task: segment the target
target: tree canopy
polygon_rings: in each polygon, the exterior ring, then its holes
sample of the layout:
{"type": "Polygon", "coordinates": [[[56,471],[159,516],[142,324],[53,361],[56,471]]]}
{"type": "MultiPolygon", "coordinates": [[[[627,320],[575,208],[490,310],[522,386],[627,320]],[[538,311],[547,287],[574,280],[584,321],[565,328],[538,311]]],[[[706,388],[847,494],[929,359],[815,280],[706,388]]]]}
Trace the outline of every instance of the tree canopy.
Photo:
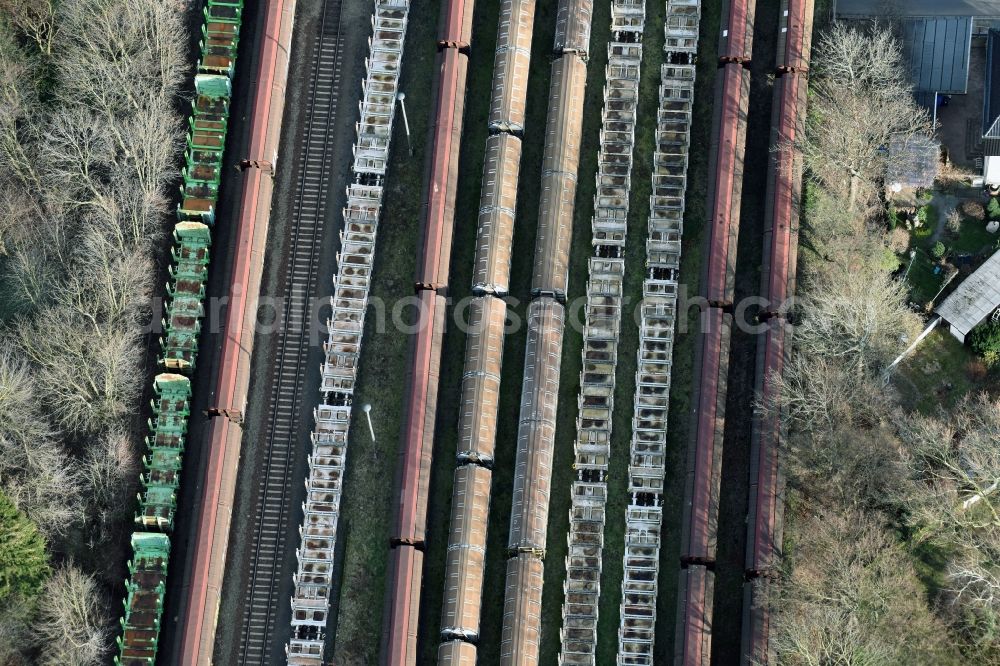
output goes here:
{"type": "Polygon", "coordinates": [[[12,595],[19,594],[30,597],[36,594],[44,583],[49,573],[48,558],[45,549],[45,541],[35,525],[24,515],[20,513],[8,497],[0,490],[0,604],[12,595]]]}

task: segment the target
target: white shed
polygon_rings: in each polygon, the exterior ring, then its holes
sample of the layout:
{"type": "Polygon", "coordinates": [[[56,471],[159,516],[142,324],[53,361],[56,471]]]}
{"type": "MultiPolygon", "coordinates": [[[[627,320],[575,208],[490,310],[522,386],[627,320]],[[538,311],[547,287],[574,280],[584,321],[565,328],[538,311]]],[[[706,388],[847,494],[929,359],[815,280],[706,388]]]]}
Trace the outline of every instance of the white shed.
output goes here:
{"type": "Polygon", "coordinates": [[[991,316],[1000,306],[1000,251],[993,254],[987,261],[961,283],[956,290],[945,299],[934,311],[948,324],[953,336],[963,342],[970,331],[991,316]]]}

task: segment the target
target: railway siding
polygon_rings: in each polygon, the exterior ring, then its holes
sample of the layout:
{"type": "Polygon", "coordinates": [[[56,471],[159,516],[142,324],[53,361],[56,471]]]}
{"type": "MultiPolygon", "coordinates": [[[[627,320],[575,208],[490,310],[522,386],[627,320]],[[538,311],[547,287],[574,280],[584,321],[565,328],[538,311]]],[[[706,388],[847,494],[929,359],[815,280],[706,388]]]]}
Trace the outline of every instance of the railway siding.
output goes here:
{"type": "Polygon", "coordinates": [[[500,650],[501,666],[518,665],[532,666],[538,663],[541,631],[542,565],[546,547],[556,417],[565,315],[565,302],[569,277],[568,269],[580,144],[592,8],[592,0],[560,0],[557,6],[555,40],[542,161],[541,194],[531,282],[532,300],[528,308],[528,328],[518,430],[508,547],[507,582],[500,650]],[[537,577],[524,572],[537,570],[537,577]]]}
{"type": "Polygon", "coordinates": [[[661,66],[659,98],[646,249],[647,278],[644,282],[630,452],[628,490],[632,499],[626,509],[618,658],[618,664],[653,665],[654,650],[666,456],[666,437],[679,276],[693,97],[700,3],[696,0],[671,0],[667,2],[664,47],[667,61],[661,66]]]}
{"type": "Polygon", "coordinates": [[[560,664],[594,664],[597,639],[598,608],[607,492],[606,477],[610,455],[611,424],[621,318],[624,252],[634,142],[645,11],[644,0],[615,0],[611,6],[611,38],[609,42],[601,133],[591,237],[594,255],[589,260],[576,438],[574,442],[574,468],[578,474],[572,485],[562,615],[560,664]]]}
{"type": "MultiPolygon", "coordinates": [[[[778,405],[778,381],[789,359],[791,350],[791,330],[787,324],[786,299],[795,294],[799,210],[802,187],[802,157],[794,146],[804,133],[808,90],[808,69],[812,34],[814,5],[812,0],[782,0],[779,10],[776,79],[772,95],[771,144],[773,148],[768,167],[760,295],[768,303],[763,310],[767,325],[762,343],[758,343],[754,391],[764,405],[778,405]]],[[[770,633],[769,589],[777,576],[783,542],[784,484],[779,457],[780,442],[784,432],[783,411],[780,406],[766,411],[756,409],[753,415],[750,448],[750,461],[742,625],[741,664],[777,663],[770,633]]]]}
{"type": "Polygon", "coordinates": [[[366,68],[352,168],[355,180],[348,188],[334,282],[320,391],[323,399],[314,411],[313,450],[308,459],[307,495],[300,532],[302,542],[296,552],[297,563],[292,600],[291,638],[286,650],[289,666],[318,666],[323,660],[330,603],[334,557],[347,452],[348,435],[353,415],[352,397],[357,377],[383,191],[383,182],[388,160],[409,6],[408,0],[376,0],[372,20],[373,34],[366,68]]]}
{"type": "Polygon", "coordinates": [[[229,107],[242,19],[242,1],[209,0],[203,11],[201,52],[194,81],[196,95],[192,105],[176,222],[173,232],[171,279],[167,287],[168,301],[158,363],[166,371],[154,377],[153,417],[149,423],[138,504],[131,543],[133,551],[126,588],[116,664],[129,664],[155,660],[158,651],[170,552],[169,534],[173,531],[184,449],[190,412],[191,379],[178,373],[193,374],[197,364],[199,335],[203,318],[211,239],[210,225],[214,225],[229,118],[229,107]]]}
{"type": "Polygon", "coordinates": [[[469,308],[469,326],[464,357],[451,520],[446,561],[439,663],[472,664],[476,663],[486,561],[485,554],[507,307],[502,297],[509,292],[511,255],[516,211],[529,62],[535,7],[534,0],[506,0],[501,4],[488,121],[490,135],[487,139],[479,206],[472,286],[474,297],[469,308]]]}

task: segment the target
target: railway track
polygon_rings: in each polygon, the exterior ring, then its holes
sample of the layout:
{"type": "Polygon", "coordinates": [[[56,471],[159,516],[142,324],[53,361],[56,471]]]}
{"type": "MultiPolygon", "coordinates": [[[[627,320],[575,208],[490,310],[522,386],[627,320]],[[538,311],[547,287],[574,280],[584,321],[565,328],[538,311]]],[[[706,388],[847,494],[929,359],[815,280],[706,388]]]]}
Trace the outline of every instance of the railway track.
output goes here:
{"type": "Polygon", "coordinates": [[[283,601],[277,597],[278,587],[288,580],[281,568],[292,506],[287,500],[292,477],[294,455],[305,393],[302,378],[306,373],[309,350],[308,312],[310,295],[315,293],[327,195],[329,189],[331,133],[340,86],[342,49],[341,22],[342,0],[324,0],[320,28],[311,56],[308,108],[300,149],[301,160],[298,164],[287,260],[284,277],[284,297],[270,387],[264,442],[265,447],[255,499],[252,546],[239,650],[239,664],[269,664],[268,638],[275,633],[275,611],[283,601]]]}

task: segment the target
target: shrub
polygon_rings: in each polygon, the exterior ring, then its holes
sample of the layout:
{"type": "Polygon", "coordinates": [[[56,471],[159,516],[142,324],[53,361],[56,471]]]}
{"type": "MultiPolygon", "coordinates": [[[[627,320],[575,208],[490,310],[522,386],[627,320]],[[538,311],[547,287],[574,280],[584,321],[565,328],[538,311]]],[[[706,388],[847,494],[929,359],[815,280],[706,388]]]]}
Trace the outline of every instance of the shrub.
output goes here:
{"type": "Polygon", "coordinates": [[[1000,202],[995,197],[991,197],[987,209],[990,219],[1000,219],[1000,202]]]}
{"type": "Polygon", "coordinates": [[[901,265],[901,261],[899,257],[892,249],[887,247],[883,249],[881,259],[879,264],[882,269],[890,273],[894,272],[899,269],[901,265]]]}
{"type": "Polygon", "coordinates": [[[890,205],[887,212],[888,216],[888,224],[890,230],[895,230],[899,225],[900,221],[900,217],[898,209],[894,206],[890,205]]]}
{"type": "Polygon", "coordinates": [[[888,233],[888,243],[893,252],[900,254],[907,252],[910,246],[910,235],[902,228],[897,228],[888,233]]]}
{"type": "Polygon", "coordinates": [[[986,359],[995,359],[1000,353],[1000,322],[996,321],[992,321],[987,323],[982,324],[974,329],[969,336],[969,343],[974,352],[986,359]]]}
{"type": "Polygon", "coordinates": [[[939,259],[943,257],[946,251],[946,247],[942,242],[938,241],[932,246],[931,251],[932,255],[936,258],[939,259]]]}
{"type": "Polygon", "coordinates": [[[985,219],[986,211],[982,203],[970,200],[962,203],[960,208],[963,215],[974,220],[981,221],[985,219]]]}
{"type": "Polygon", "coordinates": [[[947,216],[946,227],[949,232],[958,236],[961,230],[962,218],[957,209],[952,209],[947,216]]]}

